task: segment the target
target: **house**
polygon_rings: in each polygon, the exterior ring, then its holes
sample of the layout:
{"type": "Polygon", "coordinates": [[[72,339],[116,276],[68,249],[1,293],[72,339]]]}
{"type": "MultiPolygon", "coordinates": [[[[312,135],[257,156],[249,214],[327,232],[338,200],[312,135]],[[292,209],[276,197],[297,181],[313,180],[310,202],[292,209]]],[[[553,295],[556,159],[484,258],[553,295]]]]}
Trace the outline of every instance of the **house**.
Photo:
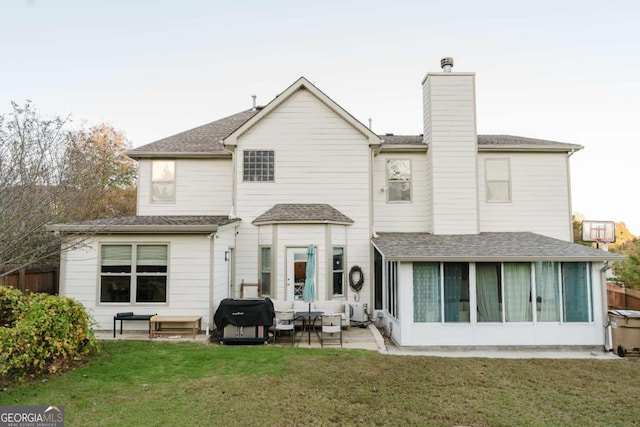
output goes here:
{"type": "Polygon", "coordinates": [[[280,300],[301,300],[308,246],[315,247],[315,278],[317,299],[346,301],[382,323],[399,346],[602,346],[606,321],[605,271],[617,255],[572,243],[570,158],[580,145],[506,135],[476,135],[475,73],[455,72],[445,63],[444,72],[428,73],[422,82],[424,106],[424,133],[420,135],[377,135],[305,78],[298,79],[264,107],[256,107],[128,151],[128,155],[139,162],[137,216],[55,225],[52,229],[70,235],[61,262],[61,293],[81,301],[94,315],[99,328],[110,329],[112,316],[119,311],[202,315],[203,325],[213,328],[213,315],[222,298],[240,297],[243,285],[259,283],[259,295],[280,300]],[[84,232],[82,245],[73,246],[84,232]]]}

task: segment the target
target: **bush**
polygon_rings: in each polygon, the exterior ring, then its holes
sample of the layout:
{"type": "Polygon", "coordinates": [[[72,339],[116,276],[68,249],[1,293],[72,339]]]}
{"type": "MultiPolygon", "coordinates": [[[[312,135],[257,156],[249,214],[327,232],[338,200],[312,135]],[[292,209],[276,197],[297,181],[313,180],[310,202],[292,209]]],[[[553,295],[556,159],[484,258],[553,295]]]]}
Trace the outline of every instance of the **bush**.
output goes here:
{"type": "Polygon", "coordinates": [[[91,319],[81,304],[70,298],[44,294],[25,294],[17,290],[0,286],[0,360],[0,378],[7,380],[19,380],[27,376],[33,376],[47,372],[54,373],[68,362],[92,351],[97,346],[91,328],[91,319]]]}

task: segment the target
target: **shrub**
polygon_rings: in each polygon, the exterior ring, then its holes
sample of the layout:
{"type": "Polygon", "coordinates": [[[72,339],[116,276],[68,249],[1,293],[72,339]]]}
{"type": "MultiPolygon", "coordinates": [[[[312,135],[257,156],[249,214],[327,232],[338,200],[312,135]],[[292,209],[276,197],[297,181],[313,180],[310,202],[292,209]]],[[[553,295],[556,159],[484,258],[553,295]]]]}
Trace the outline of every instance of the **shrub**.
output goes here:
{"type": "Polygon", "coordinates": [[[81,304],[70,298],[44,294],[27,294],[0,286],[0,307],[4,307],[0,313],[0,377],[6,380],[19,380],[28,375],[33,376],[47,372],[54,373],[69,361],[92,351],[97,346],[91,328],[91,319],[81,304]]]}

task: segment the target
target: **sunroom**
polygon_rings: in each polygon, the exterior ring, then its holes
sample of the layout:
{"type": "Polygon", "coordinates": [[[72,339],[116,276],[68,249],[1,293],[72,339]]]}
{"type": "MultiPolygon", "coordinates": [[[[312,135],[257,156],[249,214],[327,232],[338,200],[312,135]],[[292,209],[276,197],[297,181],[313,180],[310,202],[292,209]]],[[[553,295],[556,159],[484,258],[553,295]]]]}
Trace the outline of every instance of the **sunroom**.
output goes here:
{"type": "Polygon", "coordinates": [[[375,269],[383,276],[383,316],[392,339],[400,346],[475,347],[498,346],[595,346],[604,344],[604,325],[606,321],[606,279],[604,273],[609,261],[618,260],[618,255],[531,233],[482,233],[475,235],[433,235],[426,233],[382,233],[372,241],[382,268],[375,269]]]}

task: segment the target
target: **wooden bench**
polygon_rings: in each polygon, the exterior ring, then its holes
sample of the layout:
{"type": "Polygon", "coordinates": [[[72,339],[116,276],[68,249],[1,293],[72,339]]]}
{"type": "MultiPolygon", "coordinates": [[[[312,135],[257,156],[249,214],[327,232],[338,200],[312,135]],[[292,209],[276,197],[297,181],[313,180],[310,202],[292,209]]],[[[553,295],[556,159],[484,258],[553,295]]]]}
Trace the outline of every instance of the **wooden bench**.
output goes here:
{"type": "Polygon", "coordinates": [[[153,339],[154,335],[165,334],[174,334],[177,332],[192,331],[192,338],[195,339],[196,335],[200,330],[202,317],[200,316],[186,316],[164,315],[155,315],[150,318],[150,339],[153,339]],[[191,325],[191,328],[177,328],[175,327],[170,329],[162,330],[162,324],[169,324],[178,325],[187,324],[191,325]]]}
{"type": "Polygon", "coordinates": [[[149,332],[151,332],[151,325],[150,321],[151,317],[155,316],[157,314],[145,314],[137,315],[132,312],[125,312],[121,313],[117,313],[114,317],[113,337],[116,338],[116,323],[119,319],[120,323],[120,336],[123,332],[123,321],[149,321],[149,332]]]}

